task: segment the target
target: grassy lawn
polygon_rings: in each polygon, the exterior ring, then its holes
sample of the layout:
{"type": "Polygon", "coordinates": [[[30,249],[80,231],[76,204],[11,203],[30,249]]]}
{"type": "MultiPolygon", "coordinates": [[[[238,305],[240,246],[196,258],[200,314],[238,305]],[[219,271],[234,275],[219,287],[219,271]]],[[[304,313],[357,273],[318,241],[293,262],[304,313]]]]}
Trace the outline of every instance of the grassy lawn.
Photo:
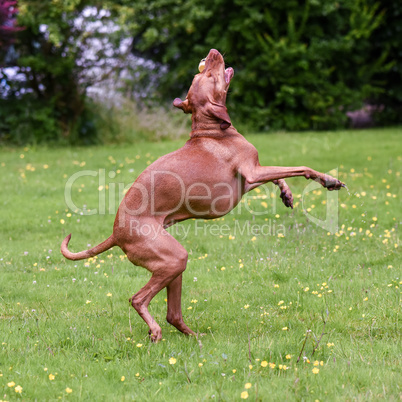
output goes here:
{"type": "Polygon", "coordinates": [[[402,129],[318,133],[259,135],[247,137],[259,150],[261,164],[292,166],[305,165],[324,172],[339,168],[339,177],[349,188],[333,194],[312,186],[303,178],[287,179],[295,198],[295,209],[291,210],[282,205],[277,191],[269,184],[251,192],[233,213],[215,221],[190,221],[169,229],[189,251],[189,261],[183,284],[183,310],[186,323],[204,336],[188,338],[166,323],[166,291],[161,292],[151,303],[150,311],[162,327],[164,340],[154,345],[147,339],[147,326],[129,305],[128,299],[147,282],[149,275],[145,269],[133,266],[117,247],[89,261],[66,261],[59,252],[60,242],[69,233],[73,233],[70,250],[79,251],[103,241],[111,232],[119,195],[152,160],[181,146],[183,142],[140,143],[132,145],[50,149],[40,148],[0,149],[0,270],[0,400],[143,400],[150,401],[227,400],[371,400],[399,400],[401,396],[401,341],[400,332],[401,246],[398,230],[401,220],[402,129]],[[65,184],[75,174],[71,202],[65,203],[65,184]],[[336,208],[329,222],[326,212],[329,204],[336,208]],[[335,224],[337,216],[339,230],[332,234],[328,225],[335,224]],[[319,219],[325,228],[316,225],[307,216],[319,219]],[[84,205],[91,215],[79,214],[84,205]]]}

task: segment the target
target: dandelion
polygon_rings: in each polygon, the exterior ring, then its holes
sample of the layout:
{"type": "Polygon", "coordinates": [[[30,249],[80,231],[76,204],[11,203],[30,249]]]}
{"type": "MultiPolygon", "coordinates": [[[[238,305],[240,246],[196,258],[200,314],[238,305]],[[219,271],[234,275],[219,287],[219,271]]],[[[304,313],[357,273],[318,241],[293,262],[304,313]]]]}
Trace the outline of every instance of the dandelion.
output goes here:
{"type": "Polygon", "coordinates": [[[247,399],[249,396],[247,391],[243,391],[241,394],[241,399],[247,399]]]}
{"type": "Polygon", "coordinates": [[[16,393],[20,393],[21,394],[22,393],[22,389],[24,389],[19,385],[15,387],[15,391],[16,393]]]}
{"type": "Polygon", "coordinates": [[[64,390],[69,394],[72,393],[72,389],[68,387],[64,390]]]}
{"type": "Polygon", "coordinates": [[[315,367],[312,369],[313,374],[318,374],[319,372],[319,368],[315,367]]]}
{"type": "Polygon", "coordinates": [[[169,364],[173,365],[176,364],[177,361],[176,358],[172,357],[169,359],[169,364]]]}
{"type": "Polygon", "coordinates": [[[244,387],[246,388],[244,389],[249,389],[253,386],[252,385],[251,383],[246,383],[244,387]]]}
{"type": "Polygon", "coordinates": [[[52,381],[56,378],[55,377],[53,374],[49,374],[49,380],[52,381]]]}
{"type": "Polygon", "coordinates": [[[264,361],[261,362],[261,366],[263,367],[267,367],[268,366],[268,362],[264,360],[264,361]]]}

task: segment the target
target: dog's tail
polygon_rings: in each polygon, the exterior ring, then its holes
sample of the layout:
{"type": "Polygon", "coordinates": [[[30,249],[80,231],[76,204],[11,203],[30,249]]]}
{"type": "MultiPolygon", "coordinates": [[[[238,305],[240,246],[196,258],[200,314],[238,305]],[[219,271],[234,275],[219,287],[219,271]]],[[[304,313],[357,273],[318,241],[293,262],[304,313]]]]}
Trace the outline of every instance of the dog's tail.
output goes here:
{"type": "Polygon", "coordinates": [[[89,258],[99,254],[107,250],[116,245],[113,235],[112,235],[107,239],[98,245],[90,249],[83,251],[75,253],[68,251],[68,244],[71,238],[71,234],[69,234],[63,241],[61,245],[61,252],[65,258],[72,260],[80,260],[89,258]]]}

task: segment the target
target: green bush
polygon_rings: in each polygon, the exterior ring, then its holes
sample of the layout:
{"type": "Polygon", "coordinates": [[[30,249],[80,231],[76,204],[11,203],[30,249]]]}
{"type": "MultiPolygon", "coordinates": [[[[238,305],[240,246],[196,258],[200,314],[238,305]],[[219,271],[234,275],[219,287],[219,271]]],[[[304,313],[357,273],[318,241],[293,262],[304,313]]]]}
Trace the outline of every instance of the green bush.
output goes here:
{"type": "Polygon", "coordinates": [[[229,101],[231,110],[236,113],[235,119],[247,121],[256,129],[283,129],[292,130],[337,128],[346,125],[345,111],[361,107],[364,102],[382,91],[381,83],[372,81],[374,75],[389,68],[386,64],[385,49],[374,58],[370,58],[370,49],[373,32],[380,26],[384,14],[379,5],[368,0],[307,0],[303,4],[294,0],[288,1],[270,0],[263,2],[252,0],[233,1],[225,0],[191,0],[184,2],[173,0],[159,0],[153,1],[139,0],[136,5],[131,28],[134,35],[135,53],[146,58],[151,58],[160,65],[169,65],[169,72],[162,76],[159,91],[166,98],[174,98],[187,90],[197,66],[197,60],[205,56],[210,48],[215,47],[226,55],[226,62],[235,68],[235,80],[232,84],[229,101]]]}

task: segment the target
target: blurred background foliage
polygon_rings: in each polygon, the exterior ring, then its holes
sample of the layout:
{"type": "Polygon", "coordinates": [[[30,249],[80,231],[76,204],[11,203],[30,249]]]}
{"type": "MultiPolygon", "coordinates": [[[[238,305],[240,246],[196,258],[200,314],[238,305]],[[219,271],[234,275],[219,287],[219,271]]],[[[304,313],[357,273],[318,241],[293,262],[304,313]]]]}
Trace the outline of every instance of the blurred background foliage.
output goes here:
{"type": "Polygon", "coordinates": [[[176,96],[185,96],[200,59],[206,56],[210,48],[216,48],[224,54],[226,63],[235,68],[235,79],[232,83],[228,100],[232,121],[246,131],[328,129],[348,126],[348,113],[370,105],[371,120],[378,125],[393,125],[402,123],[402,3],[389,0],[288,0],[137,0],[99,1],[89,0],[26,0],[12,1],[0,0],[0,140],[18,143],[59,141],[73,143],[92,143],[98,141],[124,141],[131,138],[150,138],[159,139],[186,132],[185,117],[163,110],[176,96]]]}

